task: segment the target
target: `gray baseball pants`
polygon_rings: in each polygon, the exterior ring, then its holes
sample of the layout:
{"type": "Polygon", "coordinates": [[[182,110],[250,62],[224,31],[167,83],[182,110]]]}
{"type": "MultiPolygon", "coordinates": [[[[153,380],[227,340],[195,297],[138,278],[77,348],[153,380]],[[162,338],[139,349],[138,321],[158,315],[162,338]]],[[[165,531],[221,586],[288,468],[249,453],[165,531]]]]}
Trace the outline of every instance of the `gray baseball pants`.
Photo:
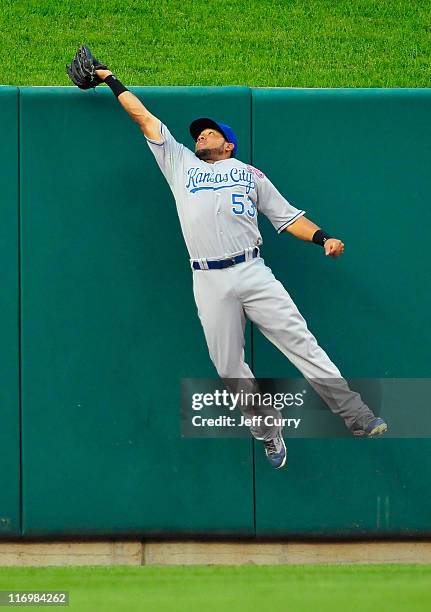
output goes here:
{"type": "MultiPolygon", "coordinates": [[[[244,379],[243,390],[256,391],[253,387],[254,375],[245,360],[244,350],[246,318],[252,321],[259,329],[294,365],[319,394],[331,410],[342,418],[349,429],[355,425],[363,429],[376,417],[362,400],[359,394],[351,390],[338,369],[319,345],[287,291],[260,257],[251,260],[220,270],[194,270],[193,275],[193,289],[199,317],[202,324],[211,359],[221,379],[244,379]]],[[[272,438],[279,432],[280,427],[262,425],[258,427],[251,427],[250,431],[256,439],[265,440],[272,438]]],[[[280,413],[272,407],[252,407],[242,406],[241,411],[247,417],[259,414],[280,417],[280,413]]]]}

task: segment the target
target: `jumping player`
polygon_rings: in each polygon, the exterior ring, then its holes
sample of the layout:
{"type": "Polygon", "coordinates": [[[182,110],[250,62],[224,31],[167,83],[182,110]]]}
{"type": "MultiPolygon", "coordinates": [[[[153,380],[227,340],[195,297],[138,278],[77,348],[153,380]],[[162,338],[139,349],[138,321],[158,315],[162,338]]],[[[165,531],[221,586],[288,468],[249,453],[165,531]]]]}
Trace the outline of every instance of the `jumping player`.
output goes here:
{"type": "MultiPolygon", "coordinates": [[[[344,242],[327,234],[284,198],[266,176],[259,170],[238,160],[236,156],[238,143],[234,132],[229,126],[209,118],[198,118],[190,124],[190,132],[195,144],[194,152],[175,140],[166,126],[143,105],[109,70],[100,69],[95,72],[111,89],[124,109],[140,127],[157,162],[173,193],[193,273],[193,291],[210,356],[219,375],[224,380],[235,379],[253,381],[254,375],[244,359],[244,334],[246,318],[250,319],[271,342],[291,361],[318,392],[332,411],[340,416],[354,435],[374,437],[385,432],[388,426],[367,407],[358,394],[350,390],[338,369],[320,347],[287,291],[271,272],[260,255],[261,236],[257,224],[258,212],[266,215],[278,233],[286,231],[298,238],[321,245],[326,256],[337,258],[344,252],[344,242]]],[[[249,428],[253,436],[263,442],[268,459],[273,467],[279,469],[286,465],[287,452],[280,427],[262,425],[249,428]]]]}

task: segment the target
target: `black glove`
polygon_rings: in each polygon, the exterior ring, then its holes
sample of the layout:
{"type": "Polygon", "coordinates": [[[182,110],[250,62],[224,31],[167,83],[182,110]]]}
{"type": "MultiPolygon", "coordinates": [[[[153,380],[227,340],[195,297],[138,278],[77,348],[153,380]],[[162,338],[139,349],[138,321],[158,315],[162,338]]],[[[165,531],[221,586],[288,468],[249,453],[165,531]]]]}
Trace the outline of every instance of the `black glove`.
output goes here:
{"type": "Polygon", "coordinates": [[[92,54],[88,46],[86,45],[81,45],[78,50],[70,66],[66,66],[67,73],[74,84],[83,89],[95,88],[98,85],[103,82],[96,74],[96,69],[108,69],[107,66],[99,62],[92,54]]]}

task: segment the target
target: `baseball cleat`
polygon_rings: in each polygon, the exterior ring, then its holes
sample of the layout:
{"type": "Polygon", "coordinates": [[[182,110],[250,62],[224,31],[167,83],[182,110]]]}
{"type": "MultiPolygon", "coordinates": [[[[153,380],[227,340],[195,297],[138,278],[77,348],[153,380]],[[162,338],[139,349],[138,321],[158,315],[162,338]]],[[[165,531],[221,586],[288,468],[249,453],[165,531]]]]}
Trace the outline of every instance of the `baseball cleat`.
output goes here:
{"type": "Polygon", "coordinates": [[[365,429],[353,429],[353,433],[355,436],[374,437],[379,436],[383,434],[387,431],[388,427],[386,423],[381,417],[376,418],[367,425],[365,429]]]}
{"type": "Polygon", "coordinates": [[[268,440],[263,440],[266,455],[268,459],[272,466],[276,469],[280,469],[284,467],[286,463],[287,459],[287,452],[286,445],[280,432],[275,438],[268,440]]]}

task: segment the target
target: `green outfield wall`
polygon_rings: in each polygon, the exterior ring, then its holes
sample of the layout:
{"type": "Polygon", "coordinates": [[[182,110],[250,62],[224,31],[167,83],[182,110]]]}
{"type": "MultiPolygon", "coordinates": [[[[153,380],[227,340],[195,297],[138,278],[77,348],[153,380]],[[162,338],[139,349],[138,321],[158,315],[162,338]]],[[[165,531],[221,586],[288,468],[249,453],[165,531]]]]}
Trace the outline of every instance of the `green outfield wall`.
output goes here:
{"type": "MultiPolygon", "coordinates": [[[[310,218],[346,243],[345,255],[336,261],[323,257],[319,250],[286,234],[279,237],[263,219],[265,257],[276,276],[284,283],[321,345],[346,377],[355,378],[425,378],[431,375],[428,349],[431,339],[431,330],[428,319],[431,308],[429,243],[430,239],[431,147],[431,90],[262,90],[253,90],[252,135],[253,163],[264,170],[283,193],[310,218]],[[267,118],[273,118],[273,133],[268,147],[267,118]]],[[[286,474],[269,472],[261,453],[256,453],[256,532],[260,535],[311,534],[332,533],[339,536],[418,533],[431,531],[431,497],[425,492],[431,482],[431,439],[320,440],[292,440],[289,445],[291,460],[286,474]],[[275,515],[270,501],[273,496],[284,510],[275,515]]],[[[297,373],[280,353],[257,332],[254,337],[254,368],[256,376],[286,377],[297,373]]],[[[415,405],[405,405],[405,420],[414,418],[415,405]]]]}
{"type": "MultiPolygon", "coordinates": [[[[190,269],[172,197],[143,136],[107,88],[85,93],[74,88],[21,88],[22,341],[23,534],[28,536],[113,534],[234,534],[251,535],[254,531],[252,440],[211,440],[183,440],[179,433],[179,379],[186,376],[214,376],[193,301],[190,269]]],[[[209,113],[221,113],[239,128],[246,156],[250,156],[251,91],[246,88],[183,89],[137,89],[151,108],[156,109],[180,139],[187,139],[187,123],[205,108],[209,113]]]]}
{"type": "Polygon", "coordinates": [[[1,417],[0,437],[1,459],[0,482],[0,538],[10,538],[18,535],[21,531],[20,468],[20,445],[19,342],[19,213],[19,168],[18,145],[19,138],[18,111],[19,90],[14,87],[0,87],[0,123],[1,127],[0,170],[1,210],[0,237],[1,280],[0,307],[0,335],[1,339],[0,362],[0,393],[1,417]]]}
{"type": "MultiPolygon", "coordinates": [[[[193,301],[190,265],[170,191],[140,131],[105,87],[88,92],[60,87],[0,88],[3,143],[0,177],[3,189],[2,233],[3,267],[1,372],[3,405],[0,537],[50,538],[63,537],[372,537],[423,535],[431,534],[431,442],[426,439],[355,440],[351,439],[290,440],[290,468],[281,472],[270,471],[261,447],[250,439],[189,439],[180,437],[179,394],[182,377],[215,377],[193,301]]],[[[431,90],[255,90],[244,87],[148,88],[131,88],[184,145],[192,147],[187,125],[197,116],[213,116],[233,126],[240,140],[238,157],[260,168],[291,202],[307,211],[308,217],[346,242],[346,254],[339,260],[328,260],[317,247],[276,233],[265,219],[259,221],[264,239],[263,256],[294,299],[321,344],[347,377],[429,377],[430,327],[427,320],[431,304],[428,240],[430,230],[431,90]]],[[[251,326],[247,327],[248,357],[258,377],[298,376],[296,369],[251,326]]],[[[415,406],[406,406],[407,419],[415,406]]]]}

